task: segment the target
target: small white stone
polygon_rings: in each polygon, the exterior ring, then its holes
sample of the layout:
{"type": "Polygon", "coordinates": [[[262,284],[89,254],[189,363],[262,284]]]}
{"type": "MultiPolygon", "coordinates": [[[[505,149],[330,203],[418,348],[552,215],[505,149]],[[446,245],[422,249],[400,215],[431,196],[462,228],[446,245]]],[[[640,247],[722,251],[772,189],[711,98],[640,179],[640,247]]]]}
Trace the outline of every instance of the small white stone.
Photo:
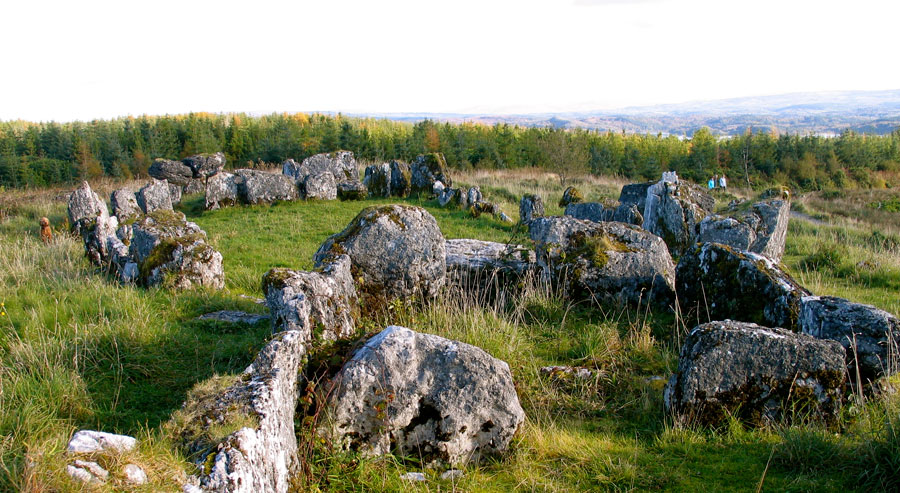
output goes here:
{"type": "Polygon", "coordinates": [[[146,474],[142,468],[134,464],[127,464],[123,470],[124,475],[125,473],[126,481],[130,484],[137,485],[141,485],[146,483],[148,479],[146,474]]]}
{"type": "Polygon", "coordinates": [[[88,471],[79,467],[72,465],[68,465],[66,469],[68,475],[74,479],[87,483],[96,482],[100,481],[88,471]]]}
{"type": "Polygon", "coordinates": [[[452,469],[448,470],[441,474],[441,479],[446,480],[454,480],[462,478],[464,476],[464,472],[462,470],[452,469]]]}
{"type": "Polygon", "coordinates": [[[74,462],[74,466],[86,470],[91,474],[101,480],[107,480],[109,475],[108,471],[95,462],[90,462],[86,461],[76,460],[74,462]]]}
{"type": "Polygon", "coordinates": [[[136,446],[137,440],[133,437],[89,430],[81,430],[74,434],[67,447],[67,452],[71,454],[75,453],[118,452],[130,451],[136,446]]]}
{"type": "Polygon", "coordinates": [[[422,482],[426,481],[424,473],[418,472],[410,472],[400,475],[400,479],[412,482],[422,482]]]}
{"type": "Polygon", "coordinates": [[[192,484],[185,484],[182,489],[183,493],[203,493],[203,490],[197,486],[192,484]]]}

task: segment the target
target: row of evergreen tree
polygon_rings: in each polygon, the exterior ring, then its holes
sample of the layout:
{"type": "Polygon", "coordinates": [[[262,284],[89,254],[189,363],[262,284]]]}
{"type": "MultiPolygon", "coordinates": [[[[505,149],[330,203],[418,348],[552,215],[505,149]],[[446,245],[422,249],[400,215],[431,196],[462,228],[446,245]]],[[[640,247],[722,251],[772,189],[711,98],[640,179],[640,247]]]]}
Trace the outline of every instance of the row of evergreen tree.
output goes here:
{"type": "Polygon", "coordinates": [[[415,124],[379,119],[297,113],[260,116],[197,113],[173,116],[148,116],[66,123],[0,122],[0,187],[28,187],[71,183],[83,178],[144,176],[153,158],[177,159],[197,153],[224,151],[230,167],[245,167],[250,163],[279,163],[288,158],[302,159],[313,154],[341,149],[352,150],[360,160],[373,161],[396,159],[409,160],[421,152],[443,152],[451,168],[510,168],[538,166],[570,175],[581,171],[622,176],[632,179],[655,179],[664,170],[676,170],[681,175],[703,183],[715,173],[759,186],[778,181],[802,189],[885,186],[873,171],[900,170],[900,129],[887,136],[858,134],[848,131],[837,137],[801,136],[748,130],[744,134],[727,138],[716,137],[706,128],[698,129],[690,138],[540,127],[442,123],[426,120],[415,124]]]}

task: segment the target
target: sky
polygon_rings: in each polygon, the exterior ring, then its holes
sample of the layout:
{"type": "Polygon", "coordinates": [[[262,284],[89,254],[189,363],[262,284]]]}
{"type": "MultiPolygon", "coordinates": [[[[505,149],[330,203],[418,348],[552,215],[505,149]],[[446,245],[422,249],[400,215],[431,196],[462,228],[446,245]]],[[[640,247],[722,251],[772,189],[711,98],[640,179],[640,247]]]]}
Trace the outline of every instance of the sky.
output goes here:
{"type": "Polygon", "coordinates": [[[900,89],[900,66],[896,53],[900,1],[887,0],[465,0],[195,1],[6,0],[0,6],[0,120],[65,121],[137,115],[200,112],[340,111],[346,113],[515,113],[573,111],[812,91],[900,89]]]}

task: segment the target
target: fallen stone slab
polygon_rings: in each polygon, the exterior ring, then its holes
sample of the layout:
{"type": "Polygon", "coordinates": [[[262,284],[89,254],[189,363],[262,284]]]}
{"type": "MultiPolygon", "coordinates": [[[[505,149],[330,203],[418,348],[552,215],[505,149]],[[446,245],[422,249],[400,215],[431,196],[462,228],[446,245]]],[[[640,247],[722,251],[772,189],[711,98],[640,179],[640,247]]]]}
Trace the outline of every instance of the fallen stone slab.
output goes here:
{"type": "Polygon", "coordinates": [[[218,311],[204,314],[198,317],[199,320],[207,320],[232,324],[237,324],[254,325],[264,320],[270,319],[270,316],[266,315],[255,314],[239,311],[225,310],[218,311]]]}

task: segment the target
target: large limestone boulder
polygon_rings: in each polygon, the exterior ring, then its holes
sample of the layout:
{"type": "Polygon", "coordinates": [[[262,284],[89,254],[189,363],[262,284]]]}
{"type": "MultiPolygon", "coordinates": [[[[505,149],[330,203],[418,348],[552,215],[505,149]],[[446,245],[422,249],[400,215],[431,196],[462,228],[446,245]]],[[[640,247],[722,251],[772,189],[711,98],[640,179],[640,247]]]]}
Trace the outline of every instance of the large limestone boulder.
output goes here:
{"type": "Polygon", "coordinates": [[[273,331],[294,330],[300,333],[304,342],[315,339],[326,340],[335,340],[349,337],[356,332],[356,320],[358,309],[358,302],[356,290],[351,272],[351,261],[348,255],[339,255],[333,261],[326,263],[321,271],[306,272],[280,268],[272,269],[264,275],[262,284],[266,299],[266,303],[270,309],[273,331]]]}
{"type": "Polygon", "coordinates": [[[621,222],[641,226],[644,219],[634,204],[624,204],[614,207],[595,202],[570,203],[565,210],[564,215],[573,217],[577,219],[589,220],[596,222],[621,222]]]}
{"type": "Polygon", "coordinates": [[[310,175],[319,175],[326,172],[331,174],[336,182],[351,181],[359,181],[358,165],[353,153],[349,151],[337,151],[330,153],[323,153],[308,157],[298,164],[293,159],[289,159],[283,163],[283,174],[292,177],[298,185],[303,184],[310,175]]]}
{"type": "Polygon", "coordinates": [[[95,221],[99,218],[104,218],[109,216],[109,211],[105,203],[91,188],[87,181],[84,181],[79,188],[72,192],[68,200],[68,208],[67,210],[69,222],[73,229],[77,229],[82,221],[87,219],[87,222],[95,221]]]}
{"type": "Polygon", "coordinates": [[[621,190],[619,200],[620,204],[634,204],[642,213],[645,209],[648,189],[655,183],[649,182],[647,183],[638,183],[625,185],[621,190]]]}
{"type": "Polygon", "coordinates": [[[233,173],[237,176],[236,181],[239,195],[243,202],[251,205],[272,203],[278,201],[292,201],[298,199],[298,190],[293,180],[285,175],[249,169],[238,169],[233,173]]]}
{"type": "Polygon", "coordinates": [[[428,194],[432,192],[436,182],[440,181],[444,187],[452,186],[452,180],[443,154],[439,153],[430,153],[418,156],[410,163],[411,181],[411,192],[419,194],[423,193],[428,194]]]}
{"type": "Polygon", "coordinates": [[[112,192],[110,198],[113,214],[117,217],[119,222],[124,222],[137,217],[143,213],[139,206],[135,195],[133,191],[129,189],[120,189],[112,192]]]}
{"type": "Polygon", "coordinates": [[[403,162],[392,160],[390,163],[390,195],[397,197],[406,197],[412,192],[411,171],[409,165],[403,162]]]}
{"type": "Polygon", "coordinates": [[[287,331],[279,334],[266,345],[237,381],[220,393],[205,394],[194,391],[173,420],[173,427],[177,430],[189,456],[196,458],[195,462],[202,472],[199,478],[199,491],[255,493],[266,492],[283,493],[289,491],[291,479],[299,470],[298,446],[294,425],[294,419],[298,396],[298,382],[306,352],[302,334],[297,331],[287,331]],[[210,439],[216,436],[216,429],[233,425],[241,422],[241,428],[220,440],[210,439]]]}
{"type": "Polygon", "coordinates": [[[779,263],[783,255],[790,213],[790,201],[780,199],[771,199],[758,202],[752,205],[750,210],[732,217],[717,215],[706,216],[699,224],[698,242],[713,242],[725,244],[740,250],[747,250],[765,256],[779,263]]]}
{"type": "Polygon", "coordinates": [[[159,210],[150,213],[143,217],[132,226],[133,236],[130,247],[130,253],[139,268],[141,280],[146,286],[161,285],[178,289],[186,289],[198,286],[220,289],[224,287],[224,273],[221,254],[215,250],[206,242],[206,233],[194,223],[186,221],[183,213],[171,211],[159,210]]]}
{"type": "Polygon", "coordinates": [[[898,371],[898,348],[900,348],[900,320],[887,312],[870,305],[852,302],[842,298],[832,297],[807,296],[802,298],[799,325],[802,332],[821,339],[829,339],[839,342],[846,350],[848,375],[855,381],[858,375],[863,381],[873,381],[881,376],[898,371]]]}
{"type": "Polygon", "coordinates": [[[683,255],[678,264],[676,274],[676,291],[686,317],[690,320],[720,320],[729,319],[794,330],[798,328],[801,298],[810,294],[776,264],[766,257],[751,252],[735,250],[725,245],[714,243],[704,243],[697,245],[683,255]]]}
{"type": "Polygon", "coordinates": [[[823,340],[777,328],[768,328],[753,324],[727,320],[704,324],[693,329],[682,347],[677,371],[667,385],[664,398],[667,409],[691,422],[714,426],[723,424],[729,414],[745,422],[756,425],[766,422],[779,423],[783,419],[804,418],[817,414],[833,422],[841,406],[842,390],[845,381],[844,350],[838,342],[823,340]]]}
{"type": "Polygon", "coordinates": [[[136,195],[137,202],[143,212],[146,214],[159,210],[173,210],[173,206],[168,182],[164,180],[159,180],[151,178],[150,182],[139,190],[136,195]]]}
{"type": "Polygon", "coordinates": [[[366,199],[368,195],[368,191],[365,185],[358,181],[345,181],[337,184],[337,196],[341,201],[350,200],[362,200],[366,199]]]}
{"type": "Polygon", "coordinates": [[[365,170],[363,183],[372,197],[388,197],[391,193],[391,167],[389,163],[382,163],[375,165],[370,165],[365,170]]]}
{"type": "Polygon", "coordinates": [[[679,180],[675,173],[665,173],[662,180],[647,189],[647,197],[643,217],[643,228],[660,237],[665,241],[673,256],[680,256],[696,243],[699,223],[704,217],[712,212],[714,205],[714,199],[698,186],[679,180]]]}
{"type": "Polygon", "coordinates": [[[579,203],[583,201],[583,195],[578,189],[573,186],[568,186],[565,190],[562,197],[559,202],[558,206],[564,208],[572,204],[579,203]]]}
{"type": "Polygon", "coordinates": [[[470,239],[453,239],[446,242],[447,283],[466,292],[478,291],[492,293],[518,290],[526,277],[533,274],[537,268],[536,257],[534,251],[521,245],[515,245],[470,239]]]}
{"type": "Polygon", "coordinates": [[[616,222],[599,223],[576,219],[566,216],[535,218],[530,224],[530,237],[535,242],[538,262],[553,281],[566,285],[572,296],[585,299],[635,303],[648,302],[663,306],[670,304],[673,296],[675,267],[665,245],[661,239],[635,226],[616,222]]]}
{"type": "Polygon", "coordinates": [[[544,217],[545,211],[543,201],[539,195],[533,194],[527,194],[522,197],[519,210],[520,214],[520,222],[527,225],[531,220],[537,217],[544,217]]]}
{"type": "Polygon", "coordinates": [[[198,179],[201,183],[208,178],[217,174],[223,170],[226,163],[226,159],[223,152],[210,153],[194,155],[183,159],[181,163],[190,169],[194,179],[198,179]]]}
{"type": "Polygon", "coordinates": [[[463,464],[499,454],[506,450],[513,436],[524,419],[508,365],[473,346],[432,335],[420,334],[400,326],[390,326],[367,342],[344,366],[336,377],[335,390],[329,400],[329,432],[342,448],[359,450],[366,455],[392,454],[421,458],[425,464],[463,464]]]}
{"type": "Polygon", "coordinates": [[[205,206],[206,210],[214,210],[223,207],[232,206],[240,203],[240,198],[238,182],[241,178],[231,173],[221,172],[211,177],[207,180],[205,192],[205,206]]]}
{"type": "Polygon", "coordinates": [[[326,171],[316,174],[311,174],[306,177],[304,183],[304,194],[306,199],[333,200],[337,198],[337,184],[334,175],[330,172],[326,171]]]}
{"type": "Polygon", "coordinates": [[[148,170],[148,174],[153,178],[160,180],[165,180],[170,183],[181,186],[185,186],[192,182],[194,175],[191,168],[182,162],[158,158],[153,162],[148,170]]]}
{"type": "Polygon", "coordinates": [[[348,254],[351,260],[354,278],[361,282],[361,289],[373,306],[393,298],[419,296],[432,299],[445,283],[446,265],[445,240],[433,216],[422,208],[402,205],[371,206],[360,212],[343,231],[328,238],[320,247],[313,258],[318,268],[337,255],[348,254]]]}

